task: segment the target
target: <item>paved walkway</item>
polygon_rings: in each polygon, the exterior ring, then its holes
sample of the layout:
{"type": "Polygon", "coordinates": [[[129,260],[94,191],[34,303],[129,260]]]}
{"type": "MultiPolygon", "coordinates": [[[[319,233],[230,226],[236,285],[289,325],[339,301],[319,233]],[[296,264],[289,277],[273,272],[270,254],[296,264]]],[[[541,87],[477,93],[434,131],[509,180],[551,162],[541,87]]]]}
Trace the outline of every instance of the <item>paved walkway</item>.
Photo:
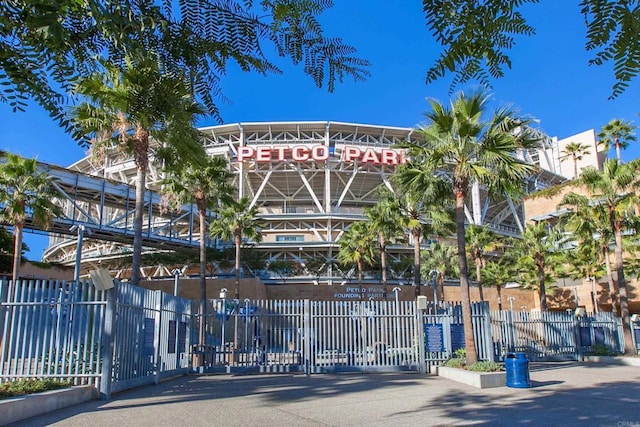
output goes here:
{"type": "Polygon", "coordinates": [[[147,386],[114,395],[114,400],[89,402],[20,423],[21,426],[190,426],[368,426],[429,426],[444,425],[539,426],[595,426],[640,427],[640,367],[593,364],[557,363],[559,364],[532,365],[531,376],[533,387],[529,389],[500,388],[480,390],[431,375],[403,373],[393,374],[294,375],[286,374],[234,376],[227,375],[182,377],[154,386],[147,386]]]}

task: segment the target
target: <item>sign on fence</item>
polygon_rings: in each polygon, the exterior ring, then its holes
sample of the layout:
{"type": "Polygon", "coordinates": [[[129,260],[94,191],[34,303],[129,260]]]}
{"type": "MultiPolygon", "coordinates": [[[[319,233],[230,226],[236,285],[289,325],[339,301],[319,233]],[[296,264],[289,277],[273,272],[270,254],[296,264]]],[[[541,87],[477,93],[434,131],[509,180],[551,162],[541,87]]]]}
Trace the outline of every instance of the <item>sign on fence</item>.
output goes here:
{"type": "Polygon", "coordinates": [[[465,348],[465,342],[464,329],[463,324],[459,323],[452,323],[451,326],[451,344],[452,352],[455,352],[456,350],[465,348]]]}
{"type": "Polygon", "coordinates": [[[144,318],[144,355],[153,355],[155,346],[154,347],[155,329],[155,319],[151,318],[144,318]]]}
{"type": "Polygon", "coordinates": [[[591,346],[592,344],[591,336],[589,327],[580,327],[580,335],[581,345],[584,346],[591,346]]]}
{"type": "Polygon", "coordinates": [[[445,350],[443,328],[443,324],[425,324],[425,334],[426,352],[444,352],[445,350]]]}

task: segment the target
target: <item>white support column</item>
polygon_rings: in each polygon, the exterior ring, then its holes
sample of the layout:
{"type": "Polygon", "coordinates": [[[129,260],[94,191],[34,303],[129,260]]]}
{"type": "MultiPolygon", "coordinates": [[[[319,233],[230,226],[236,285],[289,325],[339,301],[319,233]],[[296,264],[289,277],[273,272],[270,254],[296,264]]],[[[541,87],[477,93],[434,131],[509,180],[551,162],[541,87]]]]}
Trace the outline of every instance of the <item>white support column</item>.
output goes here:
{"type": "Polygon", "coordinates": [[[468,223],[470,224],[474,224],[474,221],[473,216],[467,205],[465,203],[464,207],[464,211],[465,217],[468,223]]]}
{"type": "Polygon", "coordinates": [[[393,194],[395,194],[395,192],[391,183],[386,173],[382,172],[381,171],[381,176],[384,184],[387,189],[393,194]]]}
{"type": "Polygon", "coordinates": [[[480,186],[478,181],[474,181],[472,184],[471,195],[472,206],[473,216],[473,224],[477,225],[481,225],[482,223],[481,196],[480,198],[480,186]]]}
{"type": "MultiPolygon", "coordinates": [[[[241,199],[244,194],[244,183],[245,179],[244,174],[245,173],[244,168],[244,162],[239,162],[238,167],[239,172],[238,181],[238,198],[241,199]]],[[[240,131],[240,135],[238,145],[238,150],[245,145],[244,130],[241,124],[239,124],[240,131]]]]}
{"type": "Polygon", "coordinates": [[[346,185],[335,207],[339,207],[344,199],[357,175],[358,171],[358,167],[354,164],[353,168],[354,166],[353,172],[346,185]]]}
{"type": "MultiPolygon", "coordinates": [[[[323,193],[324,201],[325,213],[329,214],[332,212],[331,201],[331,186],[332,156],[328,156],[330,157],[325,161],[325,165],[324,188],[324,195],[323,193]]],[[[331,124],[328,121],[325,128],[324,143],[328,153],[330,149],[330,133],[329,129],[331,124]]]]}
{"type": "Polygon", "coordinates": [[[323,207],[312,188],[308,180],[299,166],[296,166],[296,170],[299,176],[303,183],[313,200],[317,208],[319,209],[320,213],[325,213],[325,211],[323,207]]]}
{"type": "Polygon", "coordinates": [[[507,195],[506,200],[509,206],[511,212],[514,218],[520,232],[524,232],[524,228],[522,223],[521,222],[519,217],[515,206],[513,202],[509,196],[508,197],[507,195]]]}
{"type": "Polygon", "coordinates": [[[271,175],[274,169],[270,169],[267,174],[263,179],[257,191],[251,201],[249,208],[250,209],[255,205],[268,182],[271,175]]]}

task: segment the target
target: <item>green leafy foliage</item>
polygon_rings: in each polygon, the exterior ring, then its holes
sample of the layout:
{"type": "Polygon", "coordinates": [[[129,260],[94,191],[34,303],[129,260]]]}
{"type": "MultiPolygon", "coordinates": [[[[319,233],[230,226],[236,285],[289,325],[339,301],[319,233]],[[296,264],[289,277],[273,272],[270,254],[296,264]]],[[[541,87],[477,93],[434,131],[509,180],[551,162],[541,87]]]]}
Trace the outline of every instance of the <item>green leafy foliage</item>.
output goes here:
{"type": "Polygon", "coordinates": [[[458,348],[454,353],[455,357],[463,359],[466,358],[466,349],[462,348],[458,348]]]}
{"type": "Polygon", "coordinates": [[[497,78],[503,76],[505,67],[511,69],[511,61],[506,52],[515,45],[515,36],[520,35],[530,36],[535,33],[534,28],[527,24],[525,19],[518,9],[528,3],[538,3],[538,0],[485,0],[470,2],[466,0],[423,0],[423,9],[429,29],[437,42],[444,47],[435,64],[428,70],[426,80],[427,84],[445,76],[447,72],[455,73],[451,86],[451,92],[455,86],[474,79],[489,87],[489,77],[497,78]]]}
{"type": "Polygon", "coordinates": [[[591,346],[591,350],[589,351],[589,355],[594,356],[612,356],[617,355],[611,351],[607,346],[599,344],[595,344],[591,346]]]}
{"type": "Polygon", "coordinates": [[[36,393],[70,387],[72,385],[69,381],[53,379],[24,379],[22,380],[5,382],[0,385],[0,398],[8,398],[23,395],[36,393]]]}
{"type": "Polygon", "coordinates": [[[480,372],[498,372],[504,369],[502,365],[492,361],[480,361],[473,364],[472,363],[464,368],[469,371],[480,372]]]}
{"type": "Polygon", "coordinates": [[[464,368],[465,364],[465,360],[461,358],[454,357],[449,359],[442,364],[442,366],[456,368],[460,368],[460,369],[464,368]]]}
{"type": "Polygon", "coordinates": [[[59,193],[51,186],[53,178],[47,173],[40,170],[36,159],[26,159],[10,153],[1,153],[7,160],[0,165],[0,204],[3,208],[0,212],[0,222],[13,226],[14,243],[12,277],[14,281],[18,279],[21,259],[23,229],[28,219],[48,229],[55,217],[62,215],[62,209],[54,203],[54,199],[59,193]]]}
{"type": "MultiPolygon", "coordinates": [[[[430,83],[452,72],[454,76],[450,89],[473,79],[489,87],[489,79],[502,77],[506,68],[511,68],[511,60],[507,52],[515,46],[517,36],[533,36],[536,30],[529,25],[520,10],[527,4],[537,4],[540,0],[423,0],[423,9],[428,27],[437,42],[443,46],[443,50],[432,67],[427,72],[426,83],[430,83]]],[[[615,80],[610,98],[615,98],[625,91],[640,71],[640,45],[638,38],[640,23],[640,2],[636,0],[580,0],[578,4],[586,25],[586,50],[594,52],[594,57],[589,61],[589,65],[602,65],[612,61],[615,80]]]]}
{"type": "Polygon", "coordinates": [[[467,365],[466,360],[466,351],[464,348],[460,348],[453,353],[453,357],[444,362],[441,366],[463,369],[476,372],[496,372],[502,370],[502,365],[491,361],[478,361],[471,364],[467,365]]]}
{"type": "MultiPolygon", "coordinates": [[[[14,247],[13,249],[14,244],[13,235],[4,227],[0,227],[0,273],[7,273],[11,272],[13,257],[14,247]]],[[[22,254],[28,250],[28,246],[23,243],[22,246],[22,254]]]]}
{"type": "Polygon", "coordinates": [[[602,65],[606,62],[613,61],[613,68],[615,80],[610,98],[615,98],[627,89],[631,80],[638,75],[640,68],[640,44],[638,38],[640,23],[640,3],[636,0],[581,0],[581,12],[584,16],[587,27],[587,37],[586,50],[595,52],[595,56],[588,63],[594,65],[602,65]]]}
{"type": "Polygon", "coordinates": [[[113,65],[124,66],[127,58],[135,52],[153,52],[164,71],[185,73],[188,77],[193,91],[214,118],[221,120],[216,102],[225,100],[220,83],[230,63],[236,63],[242,71],[255,71],[263,74],[280,71],[265,54],[269,45],[274,47],[279,56],[290,58],[294,64],[303,64],[304,71],[319,88],[325,85],[332,92],[336,83],[349,76],[362,81],[368,76],[368,61],[355,57],[355,49],[338,38],[326,37],[317,17],[333,4],[328,0],[268,0],[259,2],[219,0],[200,2],[189,0],[132,0],[125,3],[113,0],[56,0],[45,2],[34,0],[8,0],[0,3],[0,102],[8,103],[14,111],[24,111],[30,97],[46,109],[55,120],[70,131],[73,124],[66,118],[65,109],[73,83],[102,67],[101,61],[106,60],[113,65]]]}

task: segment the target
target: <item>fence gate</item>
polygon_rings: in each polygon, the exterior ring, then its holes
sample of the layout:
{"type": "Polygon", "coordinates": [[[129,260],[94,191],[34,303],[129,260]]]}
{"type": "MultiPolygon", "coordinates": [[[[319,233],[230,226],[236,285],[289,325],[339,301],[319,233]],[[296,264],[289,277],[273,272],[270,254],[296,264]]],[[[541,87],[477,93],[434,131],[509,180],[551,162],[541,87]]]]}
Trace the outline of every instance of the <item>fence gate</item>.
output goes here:
{"type": "MultiPolygon", "coordinates": [[[[442,302],[436,305],[430,303],[424,316],[424,325],[427,368],[439,365],[450,358],[459,349],[465,349],[465,338],[461,303],[442,302]]],[[[489,306],[487,302],[471,304],[473,330],[479,360],[494,360],[492,334],[491,334],[489,306]]]]}
{"type": "Polygon", "coordinates": [[[351,371],[374,371],[419,370],[420,338],[418,320],[414,302],[349,301],[269,300],[245,301],[241,304],[224,300],[212,300],[207,323],[207,346],[202,349],[202,371],[213,371],[256,370],[262,372],[278,372],[301,371],[308,373],[351,371]]]}
{"type": "Polygon", "coordinates": [[[421,343],[419,318],[417,316],[415,302],[368,301],[362,302],[347,302],[332,301],[328,302],[307,302],[310,306],[310,339],[304,343],[310,348],[305,353],[305,363],[309,365],[310,372],[369,371],[419,370],[420,364],[421,343]]]}
{"type": "Polygon", "coordinates": [[[576,317],[573,312],[540,312],[496,311],[491,314],[493,333],[495,340],[496,359],[503,360],[507,352],[521,352],[526,353],[529,360],[536,361],[569,360],[578,360],[581,354],[591,353],[595,345],[601,345],[613,352],[623,351],[621,320],[610,313],[589,313],[583,316],[576,317]]]}
{"type": "MultiPolygon", "coordinates": [[[[121,282],[116,289],[117,300],[115,306],[107,305],[114,311],[113,326],[113,361],[110,392],[115,392],[140,385],[153,383],[166,376],[189,372],[189,349],[192,331],[191,301],[156,291],[149,290],[121,282]]],[[[110,327],[107,323],[106,328],[110,327]]]]}
{"type": "Polygon", "coordinates": [[[87,281],[78,284],[53,281],[12,281],[0,280],[0,382],[10,379],[50,377],[69,380],[74,384],[96,384],[100,377],[102,354],[100,345],[106,302],[105,292],[96,290],[87,281]]]}

